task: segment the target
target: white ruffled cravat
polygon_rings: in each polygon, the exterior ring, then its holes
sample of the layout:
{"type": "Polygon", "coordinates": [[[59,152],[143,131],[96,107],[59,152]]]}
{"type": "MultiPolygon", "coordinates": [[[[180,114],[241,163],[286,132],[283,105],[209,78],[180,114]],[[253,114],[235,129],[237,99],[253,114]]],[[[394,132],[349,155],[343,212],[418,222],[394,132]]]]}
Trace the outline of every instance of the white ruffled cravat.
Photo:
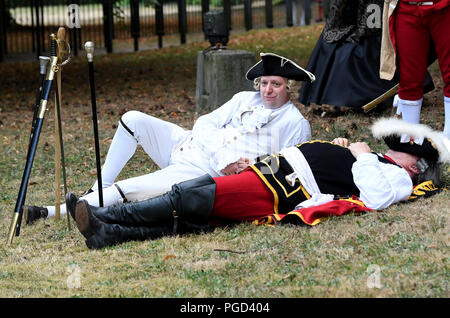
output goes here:
{"type": "Polygon", "coordinates": [[[244,132],[251,133],[259,129],[264,125],[269,122],[273,109],[266,108],[262,105],[258,105],[253,107],[249,110],[244,111],[240,113],[242,124],[239,128],[239,131],[244,132]]]}

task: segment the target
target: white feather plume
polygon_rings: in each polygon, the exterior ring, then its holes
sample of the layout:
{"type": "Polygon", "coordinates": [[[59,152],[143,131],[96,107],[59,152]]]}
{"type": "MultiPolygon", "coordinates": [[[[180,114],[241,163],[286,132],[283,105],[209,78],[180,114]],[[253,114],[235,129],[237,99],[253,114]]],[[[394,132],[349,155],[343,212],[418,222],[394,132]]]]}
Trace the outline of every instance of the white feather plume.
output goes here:
{"type": "Polygon", "coordinates": [[[438,132],[423,124],[412,124],[396,118],[383,118],[376,121],[371,128],[373,136],[378,139],[392,135],[402,136],[400,135],[405,134],[416,139],[423,136],[431,140],[439,152],[439,162],[450,163],[450,139],[445,136],[442,132],[438,132]]]}

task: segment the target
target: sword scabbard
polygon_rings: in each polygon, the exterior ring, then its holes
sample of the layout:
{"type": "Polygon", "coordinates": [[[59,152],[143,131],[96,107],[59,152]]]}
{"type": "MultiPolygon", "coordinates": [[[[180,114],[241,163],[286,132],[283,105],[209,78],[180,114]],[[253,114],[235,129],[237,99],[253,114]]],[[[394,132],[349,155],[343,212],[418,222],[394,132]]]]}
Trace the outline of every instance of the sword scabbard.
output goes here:
{"type": "Polygon", "coordinates": [[[397,92],[398,88],[398,84],[396,84],[396,85],[381,95],[370,102],[363,106],[362,105],[362,109],[364,110],[365,114],[374,108],[379,104],[392,96],[397,92]]]}
{"type": "Polygon", "coordinates": [[[27,188],[34,158],[45,113],[47,109],[47,103],[53,79],[58,69],[57,67],[56,46],[56,37],[53,33],[51,36],[51,51],[50,62],[48,66],[46,75],[42,91],[42,93],[36,120],[36,126],[31,139],[27,155],[27,158],[17,199],[14,214],[10,226],[7,239],[7,243],[9,246],[12,242],[14,234],[19,237],[23,211],[23,207],[26,195],[27,188]]]}

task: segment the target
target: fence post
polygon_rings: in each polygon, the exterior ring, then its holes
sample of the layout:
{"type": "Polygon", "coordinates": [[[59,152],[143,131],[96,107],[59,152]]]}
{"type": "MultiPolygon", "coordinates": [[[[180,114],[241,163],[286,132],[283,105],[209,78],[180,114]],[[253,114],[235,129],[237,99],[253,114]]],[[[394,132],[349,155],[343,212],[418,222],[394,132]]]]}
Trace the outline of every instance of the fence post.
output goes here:
{"type": "Polygon", "coordinates": [[[134,39],[134,51],[138,51],[139,47],[140,27],[139,5],[139,0],[130,0],[130,8],[131,22],[130,26],[131,30],[131,34],[134,39]]]}
{"type": "Polygon", "coordinates": [[[163,2],[164,1],[160,0],[159,1],[155,3],[155,15],[156,33],[158,36],[158,47],[162,49],[163,42],[162,44],[162,40],[164,33],[164,19],[163,6],[163,2]]]}
{"type": "Polygon", "coordinates": [[[32,2],[32,5],[34,5],[34,9],[36,16],[36,25],[35,30],[33,27],[33,32],[36,32],[36,49],[37,56],[38,60],[40,55],[41,55],[41,30],[40,15],[39,10],[40,4],[39,6],[40,1],[37,0],[32,2]]]}
{"type": "Polygon", "coordinates": [[[111,1],[105,0],[102,3],[103,7],[104,29],[104,34],[105,46],[108,53],[112,53],[113,51],[113,22],[114,24],[113,17],[113,4],[111,1]]]}
{"type": "Polygon", "coordinates": [[[34,16],[34,0],[31,0],[30,5],[31,26],[31,37],[32,51],[33,53],[36,51],[35,42],[35,36],[34,29],[35,25],[34,16]]]}
{"type": "Polygon", "coordinates": [[[286,23],[289,27],[293,26],[293,7],[292,0],[287,0],[285,1],[286,5],[286,23]]]}
{"type": "Polygon", "coordinates": [[[268,28],[272,28],[273,26],[273,11],[272,0],[265,0],[265,4],[266,20],[266,27],[268,28]]]}
{"type": "Polygon", "coordinates": [[[311,23],[311,0],[304,0],[305,16],[305,23],[306,25],[310,25],[311,23]]]}
{"type": "Polygon", "coordinates": [[[228,30],[231,30],[232,26],[231,19],[231,0],[223,0],[223,4],[225,21],[226,26],[228,30]]]}
{"type": "MultiPolygon", "coordinates": [[[[41,40],[42,50],[45,51],[46,49],[46,42],[45,31],[44,12],[44,0],[40,0],[39,2],[40,10],[40,15],[41,19],[40,30],[41,40]]],[[[38,59],[40,58],[38,57],[37,57],[38,59]]]]}
{"type": "Polygon", "coordinates": [[[2,62],[4,57],[4,41],[5,43],[4,35],[5,35],[4,31],[6,16],[6,8],[4,0],[0,0],[0,62],[2,62]]]}
{"type": "Polygon", "coordinates": [[[251,30],[253,26],[252,25],[252,0],[244,0],[244,13],[245,27],[247,31],[251,30]]]}
{"type": "Polygon", "coordinates": [[[187,25],[186,0],[178,0],[178,16],[179,26],[180,40],[181,44],[185,44],[186,42],[187,25]]]}

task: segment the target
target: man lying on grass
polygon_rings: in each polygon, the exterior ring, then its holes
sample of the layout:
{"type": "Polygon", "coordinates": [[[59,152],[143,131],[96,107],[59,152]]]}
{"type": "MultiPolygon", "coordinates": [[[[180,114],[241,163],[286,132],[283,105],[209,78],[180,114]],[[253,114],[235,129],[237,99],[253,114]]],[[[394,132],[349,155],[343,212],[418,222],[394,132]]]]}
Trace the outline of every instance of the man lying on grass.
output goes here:
{"type": "Polygon", "coordinates": [[[339,196],[358,196],[367,207],[373,209],[384,209],[394,203],[408,199],[413,189],[413,185],[431,179],[435,185],[439,185],[440,161],[450,161],[450,140],[425,126],[408,124],[396,119],[376,123],[372,128],[375,136],[383,137],[389,149],[384,156],[373,153],[365,142],[348,143],[346,138],[335,138],[333,142],[321,141],[311,141],[281,150],[279,154],[261,157],[258,162],[238,174],[213,178],[207,175],[176,184],[165,194],[144,201],[100,208],[89,205],[87,201],[78,199],[72,192],[67,195],[66,204],[80,231],[84,236],[88,247],[97,249],[131,240],[153,239],[166,235],[204,231],[221,224],[255,220],[274,213],[286,213],[299,208],[305,203],[323,203],[339,196]],[[421,145],[413,143],[401,143],[400,138],[402,131],[414,136],[414,132],[424,132],[427,137],[421,145]],[[398,127],[409,128],[399,132],[398,127]]]}

